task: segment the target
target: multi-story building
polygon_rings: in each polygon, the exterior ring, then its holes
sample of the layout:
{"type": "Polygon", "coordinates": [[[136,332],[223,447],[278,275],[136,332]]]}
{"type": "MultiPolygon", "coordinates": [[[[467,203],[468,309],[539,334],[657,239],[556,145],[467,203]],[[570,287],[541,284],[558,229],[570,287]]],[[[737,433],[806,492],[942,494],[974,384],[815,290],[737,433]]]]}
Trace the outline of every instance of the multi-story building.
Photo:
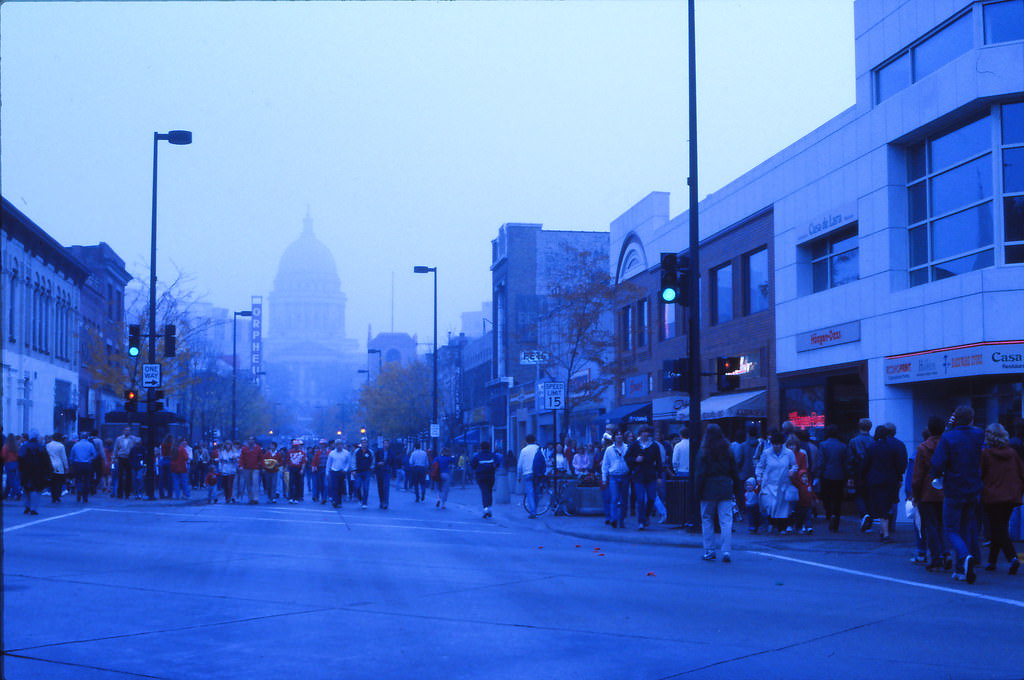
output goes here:
{"type": "Polygon", "coordinates": [[[92,246],[72,246],[67,249],[71,255],[88,269],[89,275],[81,289],[80,308],[80,347],[81,359],[78,383],[78,426],[81,431],[102,432],[106,423],[106,414],[123,408],[123,389],[128,387],[127,380],[116,382],[126,352],[125,305],[125,287],[132,278],[126,269],[124,261],[108,244],[103,242],[92,246]]]}
{"type": "MultiPolygon", "coordinates": [[[[741,284],[734,267],[750,246],[738,243],[714,257],[704,251],[732,225],[764,216],[771,224],[769,306],[774,308],[775,358],[767,361],[769,385],[776,380],[780,397],[770,416],[812,427],[834,422],[849,432],[858,417],[895,423],[900,437],[913,443],[930,415],[946,415],[956,404],[973,404],[979,422],[1008,421],[1021,416],[1024,372],[1024,318],[1017,312],[1024,304],[1024,68],[1024,2],[1017,0],[858,0],[855,5],[856,104],[700,203],[701,259],[712,267],[732,261],[732,289],[741,284]]],[[[723,292],[719,269],[703,273],[702,301],[709,348],[723,292]]],[[[685,213],[656,235],[657,242],[681,244],[685,213]]]]}
{"type": "Polygon", "coordinates": [[[2,202],[2,343],[2,422],[5,433],[21,433],[30,431],[75,433],[79,405],[80,329],[80,308],[83,286],[91,272],[28,217],[4,198],[2,202]]]}
{"type": "MultiPolygon", "coordinates": [[[[602,271],[607,268],[608,232],[543,230],[540,224],[505,223],[492,243],[492,317],[494,324],[490,411],[495,427],[494,438],[514,449],[526,434],[533,433],[542,441],[554,440],[557,430],[583,441],[600,434],[603,424],[603,416],[612,395],[609,390],[574,409],[568,423],[555,421],[566,416],[557,409],[547,410],[535,398],[538,382],[563,382],[571,399],[574,382],[593,367],[579,366],[573,375],[565,376],[557,367],[558,360],[543,348],[550,346],[545,337],[546,330],[541,322],[552,282],[558,270],[567,266],[566,253],[584,251],[590,253],[602,271]]],[[[606,323],[610,331],[611,316],[606,323]]]]}

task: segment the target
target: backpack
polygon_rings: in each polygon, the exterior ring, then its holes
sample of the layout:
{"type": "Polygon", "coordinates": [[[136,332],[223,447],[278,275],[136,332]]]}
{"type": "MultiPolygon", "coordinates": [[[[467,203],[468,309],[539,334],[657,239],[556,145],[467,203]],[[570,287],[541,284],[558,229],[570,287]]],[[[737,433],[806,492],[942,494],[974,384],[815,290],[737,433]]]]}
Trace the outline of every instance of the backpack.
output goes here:
{"type": "Polygon", "coordinates": [[[545,474],[547,466],[547,462],[542,449],[538,448],[532,462],[532,471],[534,476],[542,476],[545,474]]]}

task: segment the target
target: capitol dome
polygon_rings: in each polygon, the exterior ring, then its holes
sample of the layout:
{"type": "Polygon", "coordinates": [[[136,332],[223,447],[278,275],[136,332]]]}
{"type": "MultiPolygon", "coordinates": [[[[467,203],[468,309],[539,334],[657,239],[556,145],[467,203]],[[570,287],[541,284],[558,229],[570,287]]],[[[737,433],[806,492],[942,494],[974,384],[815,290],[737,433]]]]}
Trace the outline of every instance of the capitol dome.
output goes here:
{"type": "Polygon", "coordinates": [[[315,236],[312,226],[312,219],[308,212],[303,221],[303,231],[299,238],[288,246],[281,257],[274,286],[276,292],[328,293],[340,291],[340,282],[334,257],[326,245],[315,236]]]}

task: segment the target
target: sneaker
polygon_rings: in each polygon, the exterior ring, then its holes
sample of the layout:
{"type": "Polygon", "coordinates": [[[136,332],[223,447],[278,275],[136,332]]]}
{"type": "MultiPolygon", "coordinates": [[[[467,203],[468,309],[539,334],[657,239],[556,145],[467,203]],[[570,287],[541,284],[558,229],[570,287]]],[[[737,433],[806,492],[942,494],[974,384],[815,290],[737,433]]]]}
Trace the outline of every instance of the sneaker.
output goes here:
{"type": "Polygon", "coordinates": [[[990,562],[985,565],[984,569],[987,571],[995,571],[996,567],[996,563],[994,562],[990,562]]]}
{"type": "Polygon", "coordinates": [[[361,505],[361,509],[367,509],[368,506],[365,503],[361,505]]]}
{"type": "Polygon", "coordinates": [[[1010,575],[1016,575],[1020,566],[1020,560],[1016,558],[1010,563],[1008,573],[1010,575]]]}
{"type": "Polygon", "coordinates": [[[702,558],[705,561],[713,561],[716,559],[716,555],[714,551],[705,551],[702,558]]]}
{"type": "Polygon", "coordinates": [[[918,554],[911,558],[910,561],[913,564],[919,564],[923,565],[928,563],[927,556],[919,552],[918,554]]]}
{"type": "Polygon", "coordinates": [[[731,562],[731,558],[730,553],[727,552],[723,554],[722,561],[724,563],[729,563],[731,562]]]}
{"type": "Polygon", "coordinates": [[[967,555],[964,559],[964,575],[965,581],[969,584],[973,584],[976,580],[975,565],[976,559],[971,555],[967,555]]]}
{"type": "Polygon", "coordinates": [[[871,528],[872,522],[871,515],[865,514],[862,518],[860,524],[860,530],[863,532],[867,532],[871,528]]]}

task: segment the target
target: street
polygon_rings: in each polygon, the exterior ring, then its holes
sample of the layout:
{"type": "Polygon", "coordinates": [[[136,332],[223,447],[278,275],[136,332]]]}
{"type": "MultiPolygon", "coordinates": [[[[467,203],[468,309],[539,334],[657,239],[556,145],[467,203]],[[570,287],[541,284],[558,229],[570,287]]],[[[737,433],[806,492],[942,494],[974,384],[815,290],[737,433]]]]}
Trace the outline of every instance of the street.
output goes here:
{"type": "Polygon", "coordinates": [[[496,506],[494,520],[480,519],[475,488],[455,489],[446,511],[393,489],[390,511],[347,503],[339,511],[307,501],[299,506],[120,501],[98,496],[88,505],[44,503],[39,517],[23,516],[19,503],[4,503],[4,676],[7,680],[160,678],[164,680],[289,678],[521,678],[540,674],[564,678],[894,678],[1024,678],[1024,578],[984,572],[972,588],[907,563],[912,548],[905,527],[894,545],[882,547],[864,536],[750,539],[742,525],[737,531],[732,564],[700,561],[699,537],[664,528],[660,533],[608,530],[598,517],[526,519],[518,504],[496,506]]]}

